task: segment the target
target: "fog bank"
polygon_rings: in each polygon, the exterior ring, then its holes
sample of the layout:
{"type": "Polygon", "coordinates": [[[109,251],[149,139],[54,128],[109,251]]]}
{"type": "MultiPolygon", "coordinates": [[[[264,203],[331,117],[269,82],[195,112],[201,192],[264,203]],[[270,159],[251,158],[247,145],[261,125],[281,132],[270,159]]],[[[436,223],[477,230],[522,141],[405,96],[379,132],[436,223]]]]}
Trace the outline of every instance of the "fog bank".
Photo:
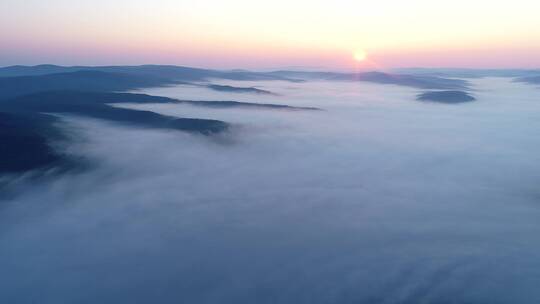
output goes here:
{"type": "Polygon", "coordinates": [[[228,100],[316,107],[325,111],[291,111],[280,109],[227,108],[212,109],[185,104],[124,104],[115,106],[154,111],[160,114],[181,117],[201,117],[226,121],[234,126],[230,132],[210,137],[170,130],[145,129],[68,115],[62,116],[64,127],[76,142],[56,148],[90,163],[90,169],[37,179],[18,178],[11,186],[18,194],[0,203],[0,303],[441,303],[529,303],[540,301],[540,242],[540,204],[540,91],[531,86],[498,77],[471,80],[476,102],[451,105],[415,101],[420,90],[389,85],[316,81],[301,83],[220,81],[220,85],[261,88],[278,95],[255,95],[212,91],[207,88],[183,86],[148,89],[141,92],[187,100],[228,100]]]}

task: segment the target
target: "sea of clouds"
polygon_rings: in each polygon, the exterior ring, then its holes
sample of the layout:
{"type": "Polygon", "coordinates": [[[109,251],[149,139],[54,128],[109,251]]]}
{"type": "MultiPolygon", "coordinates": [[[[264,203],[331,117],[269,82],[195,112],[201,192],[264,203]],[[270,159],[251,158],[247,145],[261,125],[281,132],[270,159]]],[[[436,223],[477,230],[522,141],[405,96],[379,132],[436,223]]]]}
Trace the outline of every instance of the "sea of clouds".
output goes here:
{"type": "Polygon", "coordinates": [[[199,87],[181,86],[143,90],[144,93],[190,100],[230,100],[320,107],[323,111],[302,111],[236,108],[219,109],[177,104],[121,105],[175,116],[220,119],[234,124],[228,133],[210,137],[179,132],[145,129],[64,115],[62,126],[73,140],[71,144],[56,143],[57,148],[88,164],[88,169],[34,178],[23,176],[12,182],[17,193],[0,203],[0,303],[479,303],[535,303],[540,299],[540,89],[501,78],[472,79],[476,102],[456,105],[416,102],[417,89],[365,83],[316,81],[301,83],[273,82],[223,82],[219,84],[246,86],[253,85],[278,93],[279,97],[215,92],[199,87]]]}

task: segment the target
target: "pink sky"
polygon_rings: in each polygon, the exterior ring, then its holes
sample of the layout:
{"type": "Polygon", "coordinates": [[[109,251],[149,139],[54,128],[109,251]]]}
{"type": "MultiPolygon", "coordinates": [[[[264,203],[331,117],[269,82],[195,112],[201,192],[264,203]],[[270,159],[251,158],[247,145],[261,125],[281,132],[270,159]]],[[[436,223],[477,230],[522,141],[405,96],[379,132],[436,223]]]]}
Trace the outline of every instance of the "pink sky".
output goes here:
{"type": "Polygon", "coordinates": [[[419,67],[526,68],[540,68],[540,5],[538,1],[518,0],[508,3],[456,0],[452,2],[419,0],[401,1],[382,0],[374,2],[336,0],[331,2],[299,0],[294,2],[277,0],[272,3],[242,0],[210,1],[156,0],[107,1],[101,0],[84,3],[66,0],[28,1],[3,0],[0,4],[0,65],[52,63],[66,65],[153,64],[170,64],[219,68],[277,68],[295,66],[317,67],[331,69],[419,67]],[[366,62],[357,63],[352,55],[360,50],[368,54],[366,62]]]}

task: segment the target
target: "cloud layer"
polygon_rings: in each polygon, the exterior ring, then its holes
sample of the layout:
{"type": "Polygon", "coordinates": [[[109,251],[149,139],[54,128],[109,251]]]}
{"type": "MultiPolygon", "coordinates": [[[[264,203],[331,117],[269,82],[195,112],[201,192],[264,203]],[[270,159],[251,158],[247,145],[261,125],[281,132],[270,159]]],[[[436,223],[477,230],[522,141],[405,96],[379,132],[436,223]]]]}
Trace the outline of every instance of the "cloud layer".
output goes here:
{"type": "Polygon", "coordinates": [[[203,100],[221,99],[322,107],[326,111],[290,111],[243,108],[211,109],[183,104],[127,105],[132,108],[181,117],[203,117],[228,121],[235,126],[232,132],[212,138],[173,131],[134,128],[96,120],[63,115],[63,126],[76,141],[58,149],[93,164],[89,170],[34,180],[20,177],[10,184],[19,194],[0,204],[0,301],[8,303],[121,303],[128,302],[181,303],[464,303],[529,303],[540,299],[537,288],[539,272],[538,217],[540,143],[534,131],[540,129],[538,91],[534,87],[499,79],[473,80],[477,102],[452,106],[414,101],[416,89],[372,84],[315,82],[301,83],[269,82],[256,84],[280,96],[252,96],[185,87],[150,89],[146,93],[191,100],[196,96],[203,100]]]}

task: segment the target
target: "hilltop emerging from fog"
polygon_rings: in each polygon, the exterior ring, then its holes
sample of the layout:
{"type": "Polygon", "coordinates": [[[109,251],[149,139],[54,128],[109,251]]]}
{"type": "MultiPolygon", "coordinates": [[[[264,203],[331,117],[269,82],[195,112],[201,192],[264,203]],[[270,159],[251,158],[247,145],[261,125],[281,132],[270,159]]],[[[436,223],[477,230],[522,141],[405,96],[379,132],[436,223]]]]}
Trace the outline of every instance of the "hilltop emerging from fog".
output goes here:
{"type": "Polygon", "coordinates": [[[181,85],[227,93],[278,96],[276,93],[253,86],[238,86],[215,84],[215,80],[254,81],[280,81],[294,83],[311,81],[348,82],[367,82],[408,87],[425,91],[416,96],[418,100],[446,103],[460,103],[476,100],[470,93],[469,82],[455,76],[474,77],[496,76],[515,77],[517,81],[535,84],[539,83],[540,74],[533,70],[508,70],[412,69],[402,70],[397,73],[371,72],[350,73],[284,70],[264,72],[257,72],[242,70],[216,70],[164,65],[118,66],[103,66],[99,67],[40,65],[36,66],[13,66],[0,68],[0,110],[2,129],[0,139],[4,147],[1,151],[0,171],[14,172],[23,171],[59,163],[64,158],[48,146],[46,142],[58,137],[60,132],[56,127],[57,118],[50,114],[72,114],[149,128],[170,129],[210,136],[224,132],[230,128],[230,122],[196,117],[173,117],[152,112],[110,106],[119,103],[181,103],[212,108],[245,107],[262,110],[268,109],[291,110],[319,110],[315,107],[295,107],[283,104],[221,100],[192,101],[137,94],[119,93],[145,88],[181,85]],[[26,153],[30,148],[34,153],[26,153]]]}

